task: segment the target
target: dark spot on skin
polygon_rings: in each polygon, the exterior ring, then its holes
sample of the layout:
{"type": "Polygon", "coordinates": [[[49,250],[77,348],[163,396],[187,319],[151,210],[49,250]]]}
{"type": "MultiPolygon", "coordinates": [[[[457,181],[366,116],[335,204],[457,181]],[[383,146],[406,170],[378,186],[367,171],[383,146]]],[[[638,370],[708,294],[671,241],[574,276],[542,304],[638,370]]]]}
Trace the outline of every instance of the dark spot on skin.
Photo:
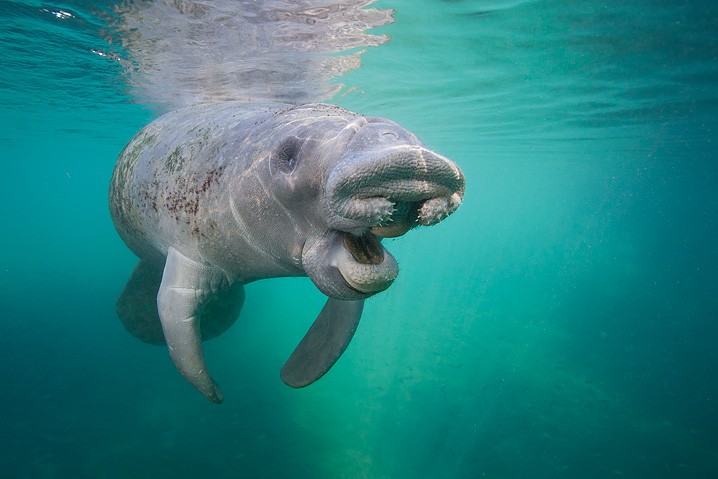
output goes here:
{"type": "Polygon", "coordinates": [[[172,181],[167,181],[164,171],[155,171],[153,181],[144,182],[139,185],[137,196],[140,200],[137,206],[141,208],[153,210],[159,216],[168,213],[177,223],[187,225],[193,235],[203,236],[197,218],[202,203],[208,196],[212,188],[223,174],[224,166],[220,166],[200,175],[193,172],[178,173],[172,177],[172,181]]]}

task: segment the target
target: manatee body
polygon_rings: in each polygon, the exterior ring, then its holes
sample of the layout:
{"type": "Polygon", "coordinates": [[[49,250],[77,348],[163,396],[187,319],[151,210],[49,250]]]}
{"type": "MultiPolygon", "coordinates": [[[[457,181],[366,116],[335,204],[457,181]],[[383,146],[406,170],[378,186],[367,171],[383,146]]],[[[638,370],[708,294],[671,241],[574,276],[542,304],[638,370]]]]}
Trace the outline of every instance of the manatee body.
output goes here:
{"type": "Polygon", "coordinates": [[[380,242],[381,238],[400,236],[416,225],[433,225],[455,211],[462,199],[465,185],[464,175],[453,162],[427,149],[416,136],[387,119],[367,117],[333,106],[321,104],[252,106],[238,101],[190,107],[164,115],[140,131],[120,154],[110,186],[110,210],[119,235],[140,260],[116,305],[121,321],[132,334],[149,343],[167,344],[173,362],[188,381],[211,401],[221,403],[223,394],[206,370],[201,342],[222,333],[236,320],[244,299],[244,284],[263,278],[306,275],[329,298],[314,323],[281,370],[282,381],[293,387],[307,386],[328,371],[349,344],[360,318],[364,299],[386,289],[399,273],[396,261],[380,242]]]}

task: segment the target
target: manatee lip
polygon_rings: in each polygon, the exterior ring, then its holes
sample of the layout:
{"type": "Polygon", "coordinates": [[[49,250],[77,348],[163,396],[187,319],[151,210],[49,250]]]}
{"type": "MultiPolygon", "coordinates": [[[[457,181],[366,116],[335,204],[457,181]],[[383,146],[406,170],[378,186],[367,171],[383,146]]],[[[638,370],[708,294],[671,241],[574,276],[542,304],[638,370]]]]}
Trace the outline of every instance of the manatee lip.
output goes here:
{"type": "Polygon", "coordinates": [[[405,201],[392,200],[392,198],[386,198],[393,203],[393,207],[390,220],[370,228],[369,231],[375,235],[384,238],[392,238],[401,236],[417,225],[418,211],[422,203],[418,201],[409,202],[405,201]]]}
{"type": "Polygon", "coordinates": [[[423,147],[415,145],[399,145],[385,148],[375,148],[348,156],[333,168],[327,179],[325,194],[330,210],[340,218],[361,223],[378,236],[387,237],[400,236],[414,226],[421,225],[432,226],[453,213],[461,203],[465,187],[465,179],[460,169],[450,160],[423,147]]]}
{"type": "Polygon", "coordinates": [[[367,297],[371,295],[372,293],[368,291],[363,291],[357,288],[350,284],[341,272],[340,270],[338,276],[344,286],[355,293],[362,295],[362,297],[367,297]]]}
{"type": "Polygon", "coordinates": [[[344,246],[356,262],[365,265],[380,265],[384,261],[385,250],[380,241],[384,238],[393,238],[400,237],[419,224],[417,218],[418,212],[421,202],[396,202],[391,218],[387,221],[371,226],[360,232],[352,232],[337,230],[341,237],[344,246]]]}
{"type": "Polygon", "coordinates": [[[385,238],[393,238],[401,236],[415,225],[407,222],[403,222],[399,223],[391,223],[387,225],[383,226],[377,226],[370,228],[370,232],[378,237],[385,238]]]}
{"type": "Polygon", "coordinates": [[[417,215],[421,202],[397,202],[391,217],[389,220],[373,226],[365,226],[365,230],[352,232],[337,230],[341,238],[343,246],[350,254],[354,261],[360,264],[370,266],[379,266],[384,262],[386,251],[381,243],[381,239],[398,237],[403,235],[418,224],[417,215]]]}

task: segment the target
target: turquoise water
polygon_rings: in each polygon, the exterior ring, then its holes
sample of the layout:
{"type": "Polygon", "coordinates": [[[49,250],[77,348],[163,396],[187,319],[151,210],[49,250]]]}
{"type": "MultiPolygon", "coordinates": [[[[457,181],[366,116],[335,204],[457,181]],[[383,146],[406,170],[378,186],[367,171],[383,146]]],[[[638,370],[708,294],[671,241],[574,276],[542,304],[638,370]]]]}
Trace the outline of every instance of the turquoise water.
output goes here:
{"type": "Polygon", "coordinates": [[[137,261],[116,235],[108,213],[107,190],[115,158],[134,133],[158,114],[151,97],[138,94],[128,45],[117,41],[109,2],[4,2],[0,3],[0,218],[0,359],[0,469],[5,477],[53,477],[560,478],[712,478],[718,476],[718,360],[717,181],[715,131],[718,126],[718,6],[710,1],[380,1],[371,7],[394,10],[394,21],[371,32],[391,38],[360,53],[361,66],[329,81],[340,87],[331,102],[363,113],[389,117],[418,134],[431,147],[459,163],[467,176],[466,200],[457,213],[438,226],[414,231],[388,245],[402,269],[392,288],[367,302],[362,323],[349,349],[329,374],[307,389],[291,390],[278,379],[279,369],[324,303],[308,279],[277,279],[250,284],[241,317],[228,333],[205,344],[207,360],[226,397],[221,407],[209,403],[179,376],[164,349],[141,343],[125,332],[115,315],[114,302],[137,261]]]}

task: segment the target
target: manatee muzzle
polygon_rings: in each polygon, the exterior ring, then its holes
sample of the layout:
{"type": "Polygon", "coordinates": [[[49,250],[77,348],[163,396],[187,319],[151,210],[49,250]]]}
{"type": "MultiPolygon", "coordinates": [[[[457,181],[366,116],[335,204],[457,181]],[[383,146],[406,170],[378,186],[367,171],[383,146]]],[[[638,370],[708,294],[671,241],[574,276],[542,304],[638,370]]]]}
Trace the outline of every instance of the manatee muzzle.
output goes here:
{"type": "Polygon", "coordinates": [[[413,145],[395,145],[389,147],[364,150],[349,156],[340,162],[330,173],[325,190],[325,197],[331,211],[340,218],[361,224],[379,237],[398,237],[416,225],[435,225],[454,212],[462,201],[466,181],[461,171],[452,161],[421,146],[413,145]]]}

